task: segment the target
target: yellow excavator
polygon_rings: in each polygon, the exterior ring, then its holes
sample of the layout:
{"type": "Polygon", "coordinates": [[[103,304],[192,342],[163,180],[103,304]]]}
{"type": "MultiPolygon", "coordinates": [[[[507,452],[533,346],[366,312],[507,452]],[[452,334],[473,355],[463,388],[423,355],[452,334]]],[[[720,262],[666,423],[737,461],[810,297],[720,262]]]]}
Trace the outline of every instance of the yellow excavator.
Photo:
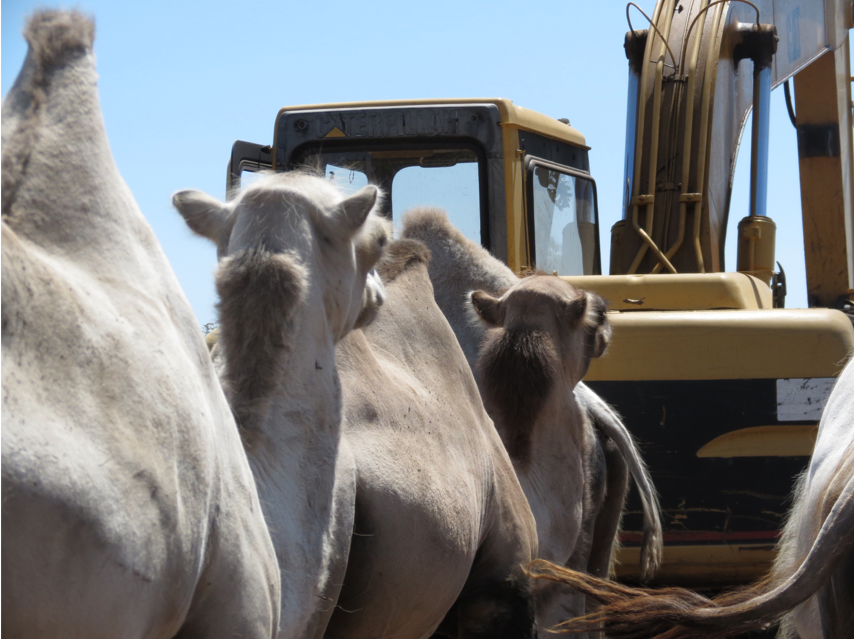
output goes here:
{"type": "MultiPolygon", "coordinates": [[[[601,275],[597,194],[584,136],[568,124],[499,99],[412,100],[295,106],[279,110],[272,146],[236,141],[228,169],[228,190],[236,188],[248,172],[312,167],[342,186],[356,188],[372,182],[385,190],[384,213],[393,219],[411,206],[428,203],[443,206],[460,229],[518,272],[534,267],[557,274],[609,300],[614,336],[610,353],[592,364],[585,381],[617,409],[640,442],[660,494],[665,518],[665,553],[659,582],[710,587],[750,581],[768,569],[796,476],[808,462],[821,411],[835,379],[854,348],[851,308],[854,289],[854,239],[851,77],[848,32],[854,25],[852,0],[659,0],[645,29],[628,32],[624,43],[630,71],[624,183],[615,187],[623,192],[623,218],[611,228],[610,275],[601,275]],[[770,91],[783,82],[798,141],[809,309],[785,309],[785,277],[775,266],[775,223],[766,208],[770,91]],[[750,207],[739,223],[736,272],[721,271],[735,164],[744,127],[752,111],[750,207]]],[[[623,527],[619,577],[637,581],[641,520],[639,500],[631,496],[623,527]]]]}

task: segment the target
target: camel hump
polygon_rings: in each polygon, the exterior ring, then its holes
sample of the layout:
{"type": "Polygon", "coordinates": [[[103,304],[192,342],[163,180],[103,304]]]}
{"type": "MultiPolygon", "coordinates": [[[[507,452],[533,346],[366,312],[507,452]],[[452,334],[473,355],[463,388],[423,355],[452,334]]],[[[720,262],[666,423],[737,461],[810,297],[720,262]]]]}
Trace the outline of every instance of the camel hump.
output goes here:
{"type": "Polygon", "coordinates": [[[46,10],[35,13],[28,21],[23,34],[29,45],[38,67],[44,70],[62,64],[69,58],[79,54],[84,54],[91,50],[95,34],[94,21],[77,11],[46,10]]]}
{"type": "Polygon", "coordinates": [[[400,239],[388,246],[383,257],[376,267],[378,272],[384,283],[389,283],[406,271],[420,264],[428,267],[431,257],[430,249],[419,241],[407,239],[400,239]]]}
{"type": "Polygon", "coordinates": [[[439,207],[416,207],[406,211],[403,217],[403,237],[419,239],[425,237],[446,236],[458,241],[464,236],[452,225],[445,210],[439,207]]]}

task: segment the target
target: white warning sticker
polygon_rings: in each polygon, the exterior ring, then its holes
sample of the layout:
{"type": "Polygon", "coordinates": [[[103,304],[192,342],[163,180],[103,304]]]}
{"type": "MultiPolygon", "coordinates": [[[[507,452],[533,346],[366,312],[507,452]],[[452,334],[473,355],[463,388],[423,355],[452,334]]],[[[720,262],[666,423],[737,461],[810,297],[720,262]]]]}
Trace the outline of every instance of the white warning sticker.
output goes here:
{"type": "Polygon", "coordinates": [[[777,417],[779,421],[799,422],[820,420],[823,409],[836,381],[836,378],[820,378],[798,379],[777,379],[777,417]]]}

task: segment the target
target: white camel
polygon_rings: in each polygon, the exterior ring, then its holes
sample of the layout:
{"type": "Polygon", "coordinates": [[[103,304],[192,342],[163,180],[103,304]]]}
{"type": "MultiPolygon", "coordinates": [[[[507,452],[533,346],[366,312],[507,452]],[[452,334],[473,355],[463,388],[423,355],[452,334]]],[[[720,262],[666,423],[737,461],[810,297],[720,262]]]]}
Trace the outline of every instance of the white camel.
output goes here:
{"type": "Polygon", "coordinates": [[[814,589],[814,593],[795,607],[782,624],[781,639],[841,639],[851,634],[854,624],[854,493],[854,361],[843,370],[823,411],[817,439],[808,469],[800,478],[796,487],[794,504],[784,528],[773,572],[776,581],[782,582],[791,575],[805,576],[810,573],[814,586],[792,587],[793,591],[802,593],[814,589]],[[826,562],[821,561],[823,545],[825,549],[826,562]]]}
{"type": "Polygon", "coordinates": [[[219,297],[220,337],[214,356],[219,362],[224,387],[239,424],[281,568],[282,584],[280,638],[311,637],[322,634],[337,599],[346,567],[353,524],[355,496],[355,467],[348,446],[341,438],[341,388],[335,363],[335,344],[352,329],[371,321],[383,299],[381,282],[368,274],[380,256],[391,229],[374,211],[379,191],[371,185],[348,197],[326,180],[303,173],[269,174],[242,191],[233,201],[223,203],[198,191],[181,191],[173,197],[174,204],[192,230],[216,243],[220,257],[216,280],[219,297]]]}
{"type": "Polygon", "coordinates": [[[326,635],[331,638],[364,639],[383,636],[404,639],[423,639],[436,633],[453,638],[522,639],[534,635],[534,613],[528,582],[521,569],[536,556],[536,525],[509,459],[479,397],[475,381],[451,329],[434,300],[427,268],[429,253],[421,243],[403,239],[391,245],[377,269],[386,285],[387,299],[374,324],[348,335],[338,346],[337,355],[344,395],[345,437],[355,457],[357,479],[355,525],[344,585],[326,635]]]}
{"type": "Polygon", "coordinates": [[[155,237],[118,172],[109,149],[97,95],[92,23],[77,13],[48,11],[34,14],[24,31],[30,46],[23,70],[2,105],[2,636],[11,638],[67,637],[157,639],[175,637],[274,637],[278,626],[279,576],[274,552],[238,431],[209,359],[192,312],[155,237]]]}
{"type": "MultiPolygon", "coordinates": [[[[602,298],[576,289],[558,277],[541,275],[520,279],[502,263],[462,235],[439,209],[423,208],[408,212],[403,219],[403,236],[423,241],[434,254],[429,268],[437,303],[446,315],[474,371],[485,404],[505,444],[536,519],[540,558],[605,577],[609,574],[626,488],[626,467],[636,481],[644,504],[644,539],[641,565],[644,577],[651,577],[660,562],[662,537],[657,496],[630,434],[611,408],[580,381],[592,358],[602,356],[611,336],[602,298]],[[603,437],[596,437],[594,423],[603,437]]],[[[543,585],[537,589],[537,622],[542,628],[585,612],[584,599],[543,585]]]]}

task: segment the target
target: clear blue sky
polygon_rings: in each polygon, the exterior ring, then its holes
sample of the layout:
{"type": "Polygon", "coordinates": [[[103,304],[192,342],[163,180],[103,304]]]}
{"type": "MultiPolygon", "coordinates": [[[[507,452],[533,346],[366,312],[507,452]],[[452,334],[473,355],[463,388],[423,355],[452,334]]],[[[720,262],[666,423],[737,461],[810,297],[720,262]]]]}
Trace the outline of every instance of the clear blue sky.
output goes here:
{"type": "MultiPolygon", "coordinates": [[[[173,191],[194,187],[223,198],[229,149],[235,139],[272,144],[274,117],[281,106],[296,104],[400,98],[498,96],[557,118],[568,117],[591,145],[590,164],[598,185],[603,265],[607,271],[610,227],[620,216],[626,104],[627,65],[622,46],[626,29],[625,2],[568,0],[544,2],[387,1],[337,2],[219,2],[82,0],[74,6],[96,18],[96,40],[102,107],[112,150],[119,168],[161,242],[201,324],[215,320],[212,274],[216,260],[213,246],[192,236],[170,204],[173,191]]],[[[806,305],[796,137],[787,115],[781,89],[773,93],[769,212],[778,225],[777,253],[789,277],[788,307],[806,305]]],[[[20,33],[25,17],[45,1],[3,0],[2,15],[2,95],[11,87],[27,51],[20,33]]],[[[746,215],[749,152],[740,161],[730,217],[731,223],[746,215]]],[[[734,269],[734,242],[729,240],[727,266],[734,269]]],[[[648,12],[652,12],[653,0],[638,2],[648,12]]]]}

